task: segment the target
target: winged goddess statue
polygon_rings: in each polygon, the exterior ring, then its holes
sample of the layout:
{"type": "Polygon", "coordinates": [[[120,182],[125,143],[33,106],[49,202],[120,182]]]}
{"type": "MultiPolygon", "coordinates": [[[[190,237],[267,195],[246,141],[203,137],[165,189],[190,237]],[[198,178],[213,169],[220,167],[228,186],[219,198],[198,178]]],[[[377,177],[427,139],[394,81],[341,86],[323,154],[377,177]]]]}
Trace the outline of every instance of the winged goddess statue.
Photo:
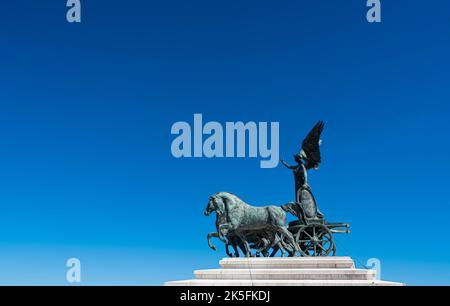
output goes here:
{"type": "Polygon", "coordinates": [[[301,205],[308,218],[323,218],[323,214],[319,210],[307,180],[307,171],[311,169],[318,170],[321,162],[320,146],[322,142],[320,138],[324,128],[324,121],[319,121],[312,129],[303,141],[300,152],[294,155],[294,159],[297,164],[292,166],[281,160],[281,162],[284,166],[293,171],[295,182],[295,194],[296,204],[301,205]]]}

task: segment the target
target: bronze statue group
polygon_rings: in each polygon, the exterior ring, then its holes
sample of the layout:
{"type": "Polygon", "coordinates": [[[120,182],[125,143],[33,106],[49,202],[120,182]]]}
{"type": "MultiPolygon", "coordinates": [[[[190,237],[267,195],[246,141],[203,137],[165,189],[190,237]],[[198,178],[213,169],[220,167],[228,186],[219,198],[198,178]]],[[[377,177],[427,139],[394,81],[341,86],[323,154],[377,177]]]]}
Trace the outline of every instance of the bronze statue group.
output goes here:
{"type": "Polygon", "coordinates": [[[267,206],[257,207],[249,205],[233,194],[226,192],[219,192],[210,197],[204,214],[208,216],[214,212],[216,213],[216,231],[209,233],[207,237],[209,245],[213,250],[217,250],[210,240],[214,237],[220,239],[225,245],[227,255],[231,257],[240,257],[240,252],[245,256],[275,256],[279,254],[283,256],[321,256],[334,255],[336,250],[333,239],[332,233],[348,233],[348,230],[337,230],[338,226],[348,228],[348,224],[342,223],[329,223],[324,220],[324,216],[319,210],[307,180],[307,172],[311,169],[317,170],[321,161],[320,147],[321,143],[320,137],[325,125],[320,120],[303,141],[300,152],[294,155],[295,165],[290,165],[285,162],[281,161],[284,166],[293,171],[295,182],[295,201],[281,206],[267,206]],[[287,224],[286,216],[287,212],[299,219],[287,224]]]}

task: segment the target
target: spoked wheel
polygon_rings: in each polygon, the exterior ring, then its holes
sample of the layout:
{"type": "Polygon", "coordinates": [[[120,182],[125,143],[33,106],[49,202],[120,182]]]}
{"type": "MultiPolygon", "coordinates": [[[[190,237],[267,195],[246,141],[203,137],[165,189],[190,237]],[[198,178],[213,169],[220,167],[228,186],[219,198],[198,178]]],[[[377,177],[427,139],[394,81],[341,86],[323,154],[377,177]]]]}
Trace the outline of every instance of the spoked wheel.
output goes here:
{"type": "Polygon", "coordinates": [[[309,224],[298,231],[295,237],[296,243],[298,244],[301,254],[306,257],[325,256],[334,256],[336,252],[336,248],[334,242],[332,234],[327,227],[321,224],[309,224]]]}

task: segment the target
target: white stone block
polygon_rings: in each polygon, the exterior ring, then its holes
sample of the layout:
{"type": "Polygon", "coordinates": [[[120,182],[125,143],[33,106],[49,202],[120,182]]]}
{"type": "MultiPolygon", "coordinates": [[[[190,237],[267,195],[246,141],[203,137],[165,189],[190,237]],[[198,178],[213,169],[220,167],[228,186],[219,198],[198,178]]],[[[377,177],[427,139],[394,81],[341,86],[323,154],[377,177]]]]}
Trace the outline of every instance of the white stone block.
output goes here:
{"type": "Polygon", "coordinates": [[[247,280],[298,280],[376,280],[376,270],[352,269],[263,269],[259,269],[220,269],[200,270],[194,271],[194,274],[197,279],[217,279],[228,280],[232,279],[247,280]]]}
{"type": "Polygon", "coordinates": [[[303,268],[308,269],[315,268],[319,269],[342,268],[355,268],[354,261],[349,257],[282,257],[264,258],[266,257],[252,258],[240,257],[238,258],[224,258],[219,262],[221,267],[225,269],[269,269],[273,268],[280,269],[301,269],[303,268]]]}
{"type": "Polygon", "coordinates": [[[165,283],[166,286],[404,286],[403,283],[392,282],[373,280],[372,281],[366,280],[252,280],[206,280],[192,279],[194,280],[174,281],[165,283]]]}
{"type": "Polygon", "coordinates": [[[225,258],[220,261],[221,269],[198,270],[194,272],[196,279],[190,280],[168,282],[164,285],[171,286],[402,286],[402,283],[389,282],[376,280],[376,270],[356,269],[353,260],[349,257],[289,257],[287,258],[225,258]]]}

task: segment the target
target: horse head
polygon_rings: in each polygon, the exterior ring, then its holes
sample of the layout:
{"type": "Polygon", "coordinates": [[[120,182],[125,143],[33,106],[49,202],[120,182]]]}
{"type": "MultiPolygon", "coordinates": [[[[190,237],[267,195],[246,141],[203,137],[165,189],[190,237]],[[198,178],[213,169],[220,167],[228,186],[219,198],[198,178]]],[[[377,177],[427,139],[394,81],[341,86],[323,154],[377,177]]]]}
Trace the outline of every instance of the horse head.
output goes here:
{"type": "Polygon", "coordinates": [[[209,200],[207,206],[204,212],[204,216],[208,216],[215,211],[216,213],[216,214],[220,215],[223,213],[223,209],[221,208],[223,205],[223,203],[221,199],[215,195],[211,196],[210,195],[209,200]]]}
{"type": "Polygon", "coordinates": [[[217,210],[217,205],[215,201],[215,196],[210,196],[209,199],[207,206],[204,212],[205,217],[206,216],[208,216],[212,213],[217,210]]]}

